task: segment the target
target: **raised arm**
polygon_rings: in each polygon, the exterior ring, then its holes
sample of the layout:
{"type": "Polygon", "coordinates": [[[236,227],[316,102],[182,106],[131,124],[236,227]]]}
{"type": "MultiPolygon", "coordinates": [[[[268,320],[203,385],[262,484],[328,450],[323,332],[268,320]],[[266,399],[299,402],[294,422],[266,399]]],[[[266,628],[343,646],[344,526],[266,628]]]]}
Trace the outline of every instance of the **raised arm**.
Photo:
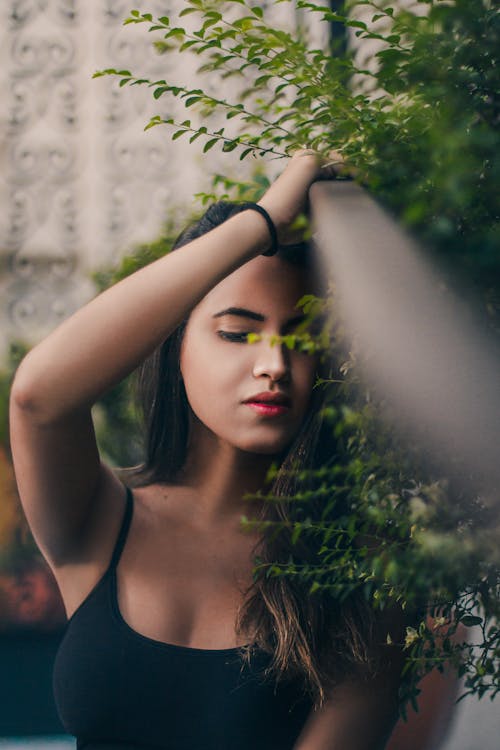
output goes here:
{"type": "MultiPolygon", "coordinates": [[[[18,487],[25,514],[38,546],[53,568],[90,559],[101,540],[116,532],[116,520],[124,503],[122,486],[111,470],[100,462],[91,416],[91,407],[104,393],[134,370],[177,326],[209,290],[234,270],[270,246],[269,231],[264,218],[254,211],[247,209],[198,239],[152,263],[102,293],[65,321],[27,354],[18,368],[11,393],[10,408],[11,444],[18,487]]],[[[260,202],[272,217],[281,236],[303,205],[309,186],[318,173],[319,160],[310,154],[296,154],[260,202]]]]}

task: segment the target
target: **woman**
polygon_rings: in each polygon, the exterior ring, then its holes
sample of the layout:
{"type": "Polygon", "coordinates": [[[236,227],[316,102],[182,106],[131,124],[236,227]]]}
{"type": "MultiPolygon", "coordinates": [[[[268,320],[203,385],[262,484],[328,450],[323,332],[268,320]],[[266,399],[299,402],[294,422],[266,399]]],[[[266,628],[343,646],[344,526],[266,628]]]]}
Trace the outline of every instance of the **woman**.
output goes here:
{"type": "Polygon", "coordinates": [[[313,452],[317,438],[318,389],[313,389],[320,357],[271,343],[271,337],[293,331],[304,317],[296,304],[303,294],[313,291],[311,274],[275,245],[290,239],[289,226],[305,206],[308,189],[315,179],[333,174],[312,151],[297,152],[257,205],[216,220],[182,236],[177,249],[105,291],[63,323],[25,357],[16,374],[11,397],[11,440],[19,492],[34,538],[55,575],[70,621],[56,660],[54,678],[56,701],[66,729],[78,737],[78,749],[167,748],[174,750],[292,750],[373,750],[383,747],[396,721],[401,652],[386,647],[378,674],[367,680],[344,666],[368,644],[358,643],[363,630],[355,611],[333,614],[321,600],[314,600],[290,582],[253,582],[254,552],[264,537],[241,530],[241,514],[261,519],[269,512],[258,498],[250,506],[245,496],[263,489],[272,461],[288,469],[296,458],[313,452]],[[149,358],[161,375],[150,405],[148,458],[131,491],[98,457],[90,409],[100,396],[149,358]],[[184,398],[186,419],[177,424],[162,419],[162,398],[184,398]],[[328,635],[339,616],[344,618],[333,639],[328,635]],[[257,341],[247,345],[246,333],[258,333],[257,341]],[[178,362],[179,377],[164,364],[178,362]]]}

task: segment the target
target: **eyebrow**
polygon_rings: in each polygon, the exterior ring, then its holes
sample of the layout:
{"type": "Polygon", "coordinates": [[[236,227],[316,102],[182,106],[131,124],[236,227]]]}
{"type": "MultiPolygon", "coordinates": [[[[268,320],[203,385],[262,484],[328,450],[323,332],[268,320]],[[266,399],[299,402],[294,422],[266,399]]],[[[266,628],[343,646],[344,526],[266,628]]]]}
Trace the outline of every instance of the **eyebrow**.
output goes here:
{"type": "MultiPolygon", "coordinates": [[[[217,318],[230,315],[255,320],[261,322],[265,321],[265,316],[249,309],[237,307],[230,307],[214,314],[212,317],[217,318]]],[[[291,325],[301,323],[307,316],[302,313],[289,319],[285,325],[291,325]]]]}

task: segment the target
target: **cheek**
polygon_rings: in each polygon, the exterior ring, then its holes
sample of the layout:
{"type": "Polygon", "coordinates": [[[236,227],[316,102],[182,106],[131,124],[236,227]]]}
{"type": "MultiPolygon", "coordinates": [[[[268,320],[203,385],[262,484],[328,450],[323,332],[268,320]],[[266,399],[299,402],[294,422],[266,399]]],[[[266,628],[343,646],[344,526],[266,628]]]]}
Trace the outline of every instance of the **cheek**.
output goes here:
{"type": "Polygon", "coordinates": [[[232,353],[210,333],[199,336],[197,332],[192,335],[186,335],[180,353],[180,367],[188,400],[195,414],[203,421],[213,418],[227,410],[228,402],[238,396],[238,389],[241,385],[242,374],[245,366],[242,361],[241,352],[239,357],[232,353]]]}
{"type": "MultiPolygon", "coordinates": [[[[229,345],[208,331],[186,330],[180,352],[180,366],[188,401],[193,412],[202,423],[218,434],[229,435],[228,430],[236,424],[228,418],[230,414],[239,415],[237,407],[242,399],[247,396],[255,385],[251,375],[256,351],[251,346],[229,345]]],[[[301,419],[308,406],[316,376],[318,357],[291,351],[292,388],[298,411],[296,417],[301,419]]]]}

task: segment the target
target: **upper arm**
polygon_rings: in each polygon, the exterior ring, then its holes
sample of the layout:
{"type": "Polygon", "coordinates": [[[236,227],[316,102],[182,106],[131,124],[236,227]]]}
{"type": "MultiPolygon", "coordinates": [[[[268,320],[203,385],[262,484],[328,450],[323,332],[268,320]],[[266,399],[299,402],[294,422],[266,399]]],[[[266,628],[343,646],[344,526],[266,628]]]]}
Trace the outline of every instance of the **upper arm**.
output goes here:
{"type": "Polygon", "coordinates": [[[21,395],[14,382],[10,402],[10,439],[15,472],[20,499],[30,528],[37,545],[51,567],[55,568],[71,562],[83,562],[99,533],[99,521],[116,514],[117,510],[123,503],[123,487],[108,467],[100,461],[90,409],[84,409],[55,420],[43,419],[21,395]]]}

